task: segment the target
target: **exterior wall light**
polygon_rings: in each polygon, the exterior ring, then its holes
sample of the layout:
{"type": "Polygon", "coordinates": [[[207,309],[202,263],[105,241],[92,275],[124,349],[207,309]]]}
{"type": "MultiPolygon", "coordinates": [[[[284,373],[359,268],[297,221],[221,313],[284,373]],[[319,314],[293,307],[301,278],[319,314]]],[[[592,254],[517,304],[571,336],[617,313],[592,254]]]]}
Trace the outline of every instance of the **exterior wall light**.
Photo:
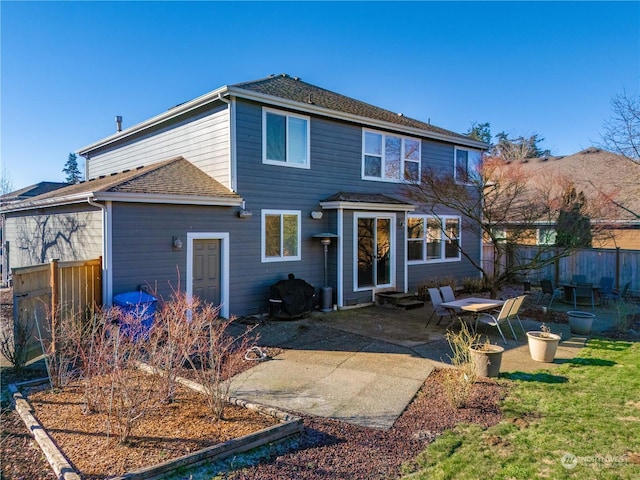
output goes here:
{"type": "Polygon", "coordinates": [[[172,245],[173,251],[180,251],[182,250],[183,244],[179,236],[173,236],[172,241],[172,245]]]}
{"type": "Polygon", "coordinates": [[[315,220],[319,220],[323,218],[323,212],[321,211],[311,211],[311,218],[315,220]]]}

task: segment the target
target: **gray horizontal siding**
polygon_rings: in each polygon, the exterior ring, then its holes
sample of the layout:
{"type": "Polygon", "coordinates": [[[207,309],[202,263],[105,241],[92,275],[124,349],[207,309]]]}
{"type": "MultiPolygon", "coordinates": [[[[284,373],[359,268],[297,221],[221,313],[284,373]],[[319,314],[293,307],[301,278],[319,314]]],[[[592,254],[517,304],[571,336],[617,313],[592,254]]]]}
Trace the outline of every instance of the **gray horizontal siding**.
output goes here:
{"type": "Polygon", "coordinates": [[[159,162],[177,156],[184,157],[230,189],[229,130],[229,110],[225,107],[219,107],[214,110],[207,110],[180,122],[128,140],[123,144],[118,144],[102,152],[94,154],[89,160],[87,178],[92,178],[159,162]]]}
{"type": "Polygon", "coordinates": [[[14,268],[45,263],[54,258],[64,261],[86,260],[96,258],[102,255],[102,215],[100,211],[91,207],[84,205],[45,210],[42,214],[26,214],[22,216],[11,216],[6,219],[5,240],[9,242],[9,268],[14,268]]]}

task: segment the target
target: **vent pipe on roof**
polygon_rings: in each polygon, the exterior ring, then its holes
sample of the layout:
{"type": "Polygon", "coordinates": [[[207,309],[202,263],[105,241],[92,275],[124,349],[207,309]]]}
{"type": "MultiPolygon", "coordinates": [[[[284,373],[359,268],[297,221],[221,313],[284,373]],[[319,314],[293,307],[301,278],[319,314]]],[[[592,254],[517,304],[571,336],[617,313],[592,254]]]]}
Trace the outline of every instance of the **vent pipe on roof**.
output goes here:
{"type": "Polygon", "coordinates": [[[122,130],[122,116],[117,116],[115,117],[116,125],[116,132],[121,132],[122,130]]]}

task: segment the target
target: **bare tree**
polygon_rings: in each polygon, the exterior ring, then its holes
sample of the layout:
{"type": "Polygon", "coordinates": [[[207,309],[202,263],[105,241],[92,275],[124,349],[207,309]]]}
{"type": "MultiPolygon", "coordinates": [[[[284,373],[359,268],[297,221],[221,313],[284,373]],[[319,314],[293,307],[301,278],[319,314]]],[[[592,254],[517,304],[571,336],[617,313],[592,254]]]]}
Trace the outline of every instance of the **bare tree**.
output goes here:
{"type": "Polygon", "coordinates": [[[603,127],[602,142],[602,148],[621,155],[635,162],[640,162],[640,96],[636,95],[630,95],[625,92],[616,95],[611,99],[612,117],[604,123],[603,127]]]}
{"type": "MultiPolygon", "coordinates": [[[[533,253],[529,252],[530,258],[519,258],[515,245],[535,243],[536,233],[539,223],[554,225],[560,213],[566,206],[565,196],[569,185],[566,180],[558,177],[540,178],[533,183],[519,163],[507,164],[501,157],[489,157],[484,159],[477,173],[468,177],[466,183],[457,182],[453,173],[427,169],[423,173],[421,183],[405,184],[404,194],[428,210],[437,217],[444,207],[460,214],[462,218],[462,230],[481,236],[495,247],[494,267],[485,266],[473,253],[476,247],[464,242],[459,247],[461,254],[481,273],[491,294],[494,299],[501,288],[515,277],[543,267],[572,252],[577,246],[542,245],[533,253]],[[508,233],[505,239],[505,227],[508,233]],[[502,268],[493,268],[500,264],[502,268]]],[[[580,213],[589,217],[591,213],[586,204],[578,206],[580,213]]],[[[458,239],[448,238],[452,242],[458,239]]]]}
{"type": "Polygon", "coordinates": [[[0,179],[0,195],[4,195],[13,191],[13,185],[10,174],[5,165],[3,164],[0,179]]]}

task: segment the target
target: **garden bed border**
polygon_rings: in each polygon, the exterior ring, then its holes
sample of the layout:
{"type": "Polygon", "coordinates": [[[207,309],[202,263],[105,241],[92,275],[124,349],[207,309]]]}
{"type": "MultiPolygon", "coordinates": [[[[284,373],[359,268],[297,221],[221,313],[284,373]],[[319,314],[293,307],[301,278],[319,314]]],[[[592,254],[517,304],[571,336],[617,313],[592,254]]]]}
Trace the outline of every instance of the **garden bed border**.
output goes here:
{"type": "MultiPolygon", "coordinates": [[[[162,477],[168,473],[182,467],[194,467],[207,461],[220,460],[232,455],[250,450],[301,433],[303,429],[303,422],[301,418],[271,407],[249,402],[231,396],[227,402],[280,420],[279,424],[236,438],[157,464],[127,472],[122,475],[108,478],[112,480],[149,480],[162,477]]],[[[43,426],[34,416],[34,409],[23,394],[21,388],[47,383],[48,377],[7,385],[16,410],[40,447],[56,475],[60,480],[81,480],[81,477],[48,434],[43,426]]],[[[190,389],[203,393],[205,389],[200,384],[178,376],[177,381],[190,389]]]]}

